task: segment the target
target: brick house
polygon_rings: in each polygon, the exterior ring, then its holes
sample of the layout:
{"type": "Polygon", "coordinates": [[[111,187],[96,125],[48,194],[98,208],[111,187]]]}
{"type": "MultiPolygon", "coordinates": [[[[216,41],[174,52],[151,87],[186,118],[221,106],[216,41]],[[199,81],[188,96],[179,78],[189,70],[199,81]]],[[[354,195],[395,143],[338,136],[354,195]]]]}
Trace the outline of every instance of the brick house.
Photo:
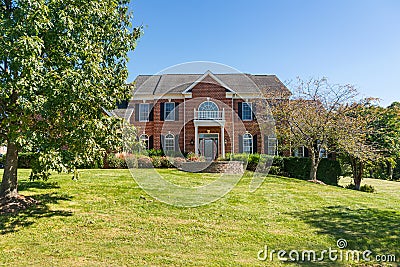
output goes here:
{"type": "Polygon", "coordinates": [[[226,74],[216,74],[209,71],[203,74],[174,74],[152,75],[140,75],[135,79],[133,96],[131,100],[121,104],[113,113],[125,118],[138,129],[138,134],[148,149],[162,149],[166,152],[180,153],[191,152],[204,156],[207,160],[213,160],[220,156],[224,157],[226,152],[235,153],[263,153],[272,155],[276,154],[277,141],[274,129],[267,129],[260,125],[261,117],[265,118],[267,102],[272,105],[276,101],[287,100],[291,94],[284,84],[274,75],[226,74]]]}

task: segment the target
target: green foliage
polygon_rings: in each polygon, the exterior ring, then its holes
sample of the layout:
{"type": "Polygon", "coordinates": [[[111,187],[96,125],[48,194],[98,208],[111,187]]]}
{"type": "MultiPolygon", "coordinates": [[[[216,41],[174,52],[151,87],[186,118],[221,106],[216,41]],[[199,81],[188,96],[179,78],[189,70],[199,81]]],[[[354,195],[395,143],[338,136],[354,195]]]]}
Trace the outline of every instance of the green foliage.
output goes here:
{"type": "Polygon", "coordinates": [[[76,167],[94,163],[107,152],[118,150],[121,146],[120,120],[106,116],[104,110],[113,110],[116,103],[129,97],[131,88],[126,87],[128,52],[133,50],[142,32],[142,27],[132,28],[132,15],[128,10],[129,1],[121,0],[103,1],[99,0],[85,1],[10,1],[1,1],[0,23],[0,141],[4,140],[8,143],[17,145],[18,149],[37,153],[37,160],[32,164],[32,178],[47,178],[52,170],[59,171],[73,171],[76,167]]]}
{"type": "Polygon", "coordinates": [[[186,156],[187,160],[194,162],[198,162],[205,161],[204,157],[197,155],[194,153],[193,152],[189,152],[186,156]]]}
{"type": "Polygon", "coordinates": [[[171,161],[173,160],[171,159],[173,158],[164,156],[162,157],[161,158],[161,167],[164,168],[170,168],[174,167],[174,166],[171,161]]]}
{"type": "Polygon", "coordinates": [[[397,159],[396,163],[396,167],[394,168],[393,175],[393,180],[400,180],[400,159],[397,159]]]}
{"type": "Polygon", "coordinates": [[[338,180],[342,173],[341,167],[339,162],[334,160],[322,159],[318,167],[317,175],[317,179],[322,181],[327,184],[332,185],[338,185],[338,180]]]}
{"type": "Polygon", "coordinates": [[[162,149],[149,149],[148,151],[147,149],[147,154],[149,157],[158,156],[164,156],[164,153],[162,149]]]}
{"type": "Polygon", "coordinates": [[[18,158],[18,168],[32,168],[32,165],[33,161],[37,160],[37,155],[33,154],[35,153],[31,153],[27,152],[29,153],[19,153],[18,158]]]}
{"type": "Polygon", "coordinates": [[[284,159],[283,157],[284,167],[284,173],[285,173],[290,177],[306,180],[308,180],[310,176],[311,162],[312,161],[308,158],[292,157],[285,157],[284,159]]]}
{"type": "Polygon", "coordinates": [[[109,154],[107,158],[109,168],[114,169],[123,169],[127,168],[127,164],[125,158],[121,157],[118,157],[114,154],[109,154]]]}
{"type": "MultiPolygon", "coordinates": [[[[309,180],[310,178],[311,159],[309,158],[288,157],[283,159],[283,163],[284,167],[283,169],[283,173],[290,177],[296,178],[304,180],[309,180]]],[[[338,180],[342,172],[341,167],[339,162],[327,159],[321,159],[318,167],[317,174],[317,179],[327,184],[334,185],[338,185],[338,180]]]]}
{"type": "MultiPolygon", "coordinates": [[[[361,186],[359,191],[370,193],[372,193],[376,192],[375,188],[371,185],[368,185],[366,184],[361,186]]],[[[347,189],[357,190],[356,189],[356,188],[354,184],[351,183],[344,187],[347,189]]]]}
{"type": "Polygon", "coordinates": [[[152,163],[155,169],[156,168],[161,168],[162,166],[161,160],[161,156],[152,156],[151,159],[152,163]]]}

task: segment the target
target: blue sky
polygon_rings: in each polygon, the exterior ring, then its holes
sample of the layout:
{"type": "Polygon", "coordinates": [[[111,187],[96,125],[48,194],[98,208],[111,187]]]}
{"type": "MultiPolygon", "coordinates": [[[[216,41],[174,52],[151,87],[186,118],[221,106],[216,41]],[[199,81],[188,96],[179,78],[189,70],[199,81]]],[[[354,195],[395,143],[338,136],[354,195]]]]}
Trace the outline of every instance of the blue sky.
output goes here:
{"type": "Polygon", "coordinates": [[[400,85],[398,81],[400,74],[400,0],[377,0],[373,1],[339,0],[279,0],[273,1],[205,0],[201,1],[189,0],[132,0],[131,5],[135,17],[134,25],[145,25],[145,32],[136,49],[130,56],[128,81],[132,82],[138,74],[155,74],[169,66],[192,61],[211,61],[228,65],[242,72],[254,74],[275,74],[284,82],[300,76],[304,78],[327,76],[332,83],[348,83],[356,85],[362,95],[382,98],[381,105],[387,105],[394,101],[400,101],[400,85]]]}

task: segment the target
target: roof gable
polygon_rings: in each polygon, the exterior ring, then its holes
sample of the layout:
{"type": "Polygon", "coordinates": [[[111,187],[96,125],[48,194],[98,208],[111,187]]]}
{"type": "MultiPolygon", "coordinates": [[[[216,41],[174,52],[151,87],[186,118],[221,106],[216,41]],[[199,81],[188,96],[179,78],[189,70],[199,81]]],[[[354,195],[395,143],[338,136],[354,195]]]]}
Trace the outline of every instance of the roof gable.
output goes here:
{"type": "Polygon", "coordinates": [[[198,79],[182,92],[182,94],[188,93],[198,84],[207,78],[208,76],[218,83],[220,85],[230,92],[233,93],[235,93],[235,91],[233,90],[227,85],[223,82],[210,71],[208,71],[205,73],[198,79]]]}

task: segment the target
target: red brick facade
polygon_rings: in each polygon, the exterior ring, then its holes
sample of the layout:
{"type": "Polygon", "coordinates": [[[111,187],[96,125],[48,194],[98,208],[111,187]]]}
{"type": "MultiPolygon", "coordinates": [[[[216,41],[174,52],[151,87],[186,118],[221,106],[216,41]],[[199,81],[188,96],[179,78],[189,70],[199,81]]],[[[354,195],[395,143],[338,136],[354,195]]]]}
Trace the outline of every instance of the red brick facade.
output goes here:
{"type": "MultiPolygon", "coordinates": [[[[195,116],[194,112],[198,110],[200,104],[206,101],[213,101],[224,114],[224,120],[220,122],[224,129],[224,140],[222,140],[221,126],[216,125],[212,123],[202,122],[198,125],[198,134],[210,133],[211,134],[218,134],[218,151],[217,156],[221,156],[223,152],[223,145],[225,149],[225,153],[239,153],[243,151],[241,142],[241,137],[247,132],[253,136],[253,153],[264,153],[264,136],[255,117],[250,121],[241,121],[239,111],[239,103],[244,102],[252,102],[255,108],[256,100],[249,98],[243,99],[233,96],[231,92],[210,76],[206,76],[203,80],[195,85],[188,94],[183,93],[182,95],[175,98],[169,98],[167,94],[158,98],[150,95],[148,99],[143,98],[131,100],[129,105],[134,108],[130,120],[131,123],[138,129],[139,135],[143,133],[147,134],[151,140],[150,144],[150,148],[161,149],[163,137],[170,133],[174,135],[175,141],[179,141],[179,150],[182,152],[195,152],[195,116]],[[176,107],[175,112],[179,113],[174,121],[164,121],[161,108],[162,104],[167,102],[174,102],[176,107]],[[153,107],[151,119],[147,122],[142,122],[138,120],[138,105],[141,103],[147,103],[153,107]]],[[[262,110],[262,104],[256,107],[258,111],[262,110]]]]}

